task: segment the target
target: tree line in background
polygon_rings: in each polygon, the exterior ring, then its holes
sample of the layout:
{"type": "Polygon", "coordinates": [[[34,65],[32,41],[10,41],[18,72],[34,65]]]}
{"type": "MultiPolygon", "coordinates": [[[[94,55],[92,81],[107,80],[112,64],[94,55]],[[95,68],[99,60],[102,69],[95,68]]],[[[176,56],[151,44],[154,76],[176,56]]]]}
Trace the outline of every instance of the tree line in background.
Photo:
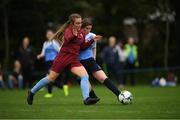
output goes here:
{"type": "Polygon", "coordinates": [[[139,59],[141,67],[162,67],[166,65],[169,66],[178,66],[180,59],[178,56],[180,52],[177,47],[180,45],[179,36],[179,31],[180,25],[177,10],[177,0],[109,0],[50,0],[2,0],[0,2],[0,47],[0,62],[4,64],[9,64],[11,61],[11,52],[19,47],[24,36],[29,36],[36,50],[36,51],[40,51],[42,44],[45,39],[45,33],[46,29],[51,28],[56,29],[68,19],[68,15],[74,12],[78,12],[84,17],[90,17],[93,19],[94,27],[93,31],[100,34],[104,36],[104,40],[100,44],[98,51],[101,51],[101,49],[107,42],[107,38],[112,35],[116,36],[120,41],[126,42],[126,38],[129,36],[133,36],[138,40],[137,44],[139,48],[139,59]],[[175,15],[171,20],[168,15],[175,15]]]}

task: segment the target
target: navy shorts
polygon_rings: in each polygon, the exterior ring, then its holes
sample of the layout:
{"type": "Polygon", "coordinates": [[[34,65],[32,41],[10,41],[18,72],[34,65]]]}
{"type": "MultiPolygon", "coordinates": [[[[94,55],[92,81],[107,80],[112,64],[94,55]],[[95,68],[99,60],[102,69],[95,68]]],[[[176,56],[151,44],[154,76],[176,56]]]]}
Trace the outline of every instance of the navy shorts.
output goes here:
{"type": "Polygon", "coordinates": [[[81,62],[81,63],[85,68],[88,73],[88,74],[92,74],[92,73],[97,71],[102,70],[101,68],[96,62],[94,58],[89,58],[87,59],[79,61],[81,62]]]}

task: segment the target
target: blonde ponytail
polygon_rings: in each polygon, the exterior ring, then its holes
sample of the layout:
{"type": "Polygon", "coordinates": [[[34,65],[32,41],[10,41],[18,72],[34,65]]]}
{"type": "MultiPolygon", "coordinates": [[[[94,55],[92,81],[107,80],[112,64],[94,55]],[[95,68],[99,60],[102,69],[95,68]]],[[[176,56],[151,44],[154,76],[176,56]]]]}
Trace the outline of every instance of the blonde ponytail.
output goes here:
{"type": "Polygon", "coordinates": [[[52,37],[51,40],[54,39],[59,42],[60,45],[62,45],[64,41],[64,32],[66,28],[70,25],[74,23],[76,17],[77,18],[81,18],[81,16],[79,14],[75,13],[74,13],[69,16],[69,20],[62,25],[58,30],[52,37]]]}
{"type": "Polygon", "coordinates": [[[60,45],[62,45],[64,40],[63,41],[64,31],[70,24],[70,21],[69,20],[61,26],[56,33],[52,36],[51,41],[53,39],[59,42],[60,45]]]}

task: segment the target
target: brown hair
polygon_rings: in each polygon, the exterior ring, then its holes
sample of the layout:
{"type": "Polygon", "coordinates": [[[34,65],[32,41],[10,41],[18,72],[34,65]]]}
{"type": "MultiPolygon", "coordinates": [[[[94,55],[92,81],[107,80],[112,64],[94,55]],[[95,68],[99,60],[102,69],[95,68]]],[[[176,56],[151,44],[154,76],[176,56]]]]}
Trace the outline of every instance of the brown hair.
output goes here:
{"type": "Polygon", "coordinates": [[[68,19],[69,20],[65,22],[57,31],[52,37],[51,39],[55,39],[56,40],[61,44],[59,45],[62,45],[64,41],[63,36],[64,38],[64,32],[65,30],[68,26],[73,24],[76,18],[81,18],[81,15],[76,13],[74,13],[70,15],[68,19]]]}
{"type": "Polygon", "coordinates": [[[92,22],[91,18],[84,18],[82,22],[82,28],[85,28],[86,26],[93,25],[92,22]]]}

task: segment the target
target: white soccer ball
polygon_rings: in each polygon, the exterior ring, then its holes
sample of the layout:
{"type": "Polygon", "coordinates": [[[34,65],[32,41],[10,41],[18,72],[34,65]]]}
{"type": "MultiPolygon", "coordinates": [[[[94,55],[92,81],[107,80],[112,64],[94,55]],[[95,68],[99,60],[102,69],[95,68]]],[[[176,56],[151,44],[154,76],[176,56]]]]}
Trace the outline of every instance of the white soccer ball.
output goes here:
{"type": "Polygon", "coordinates": [[[125,90],[121,91],[121,92],[118,97],[120,102],[123,104],[127,104],[125,105],[129,104],[132,104],[133,97],[131,92],[127,91],[128,90],[125,90]]]}

